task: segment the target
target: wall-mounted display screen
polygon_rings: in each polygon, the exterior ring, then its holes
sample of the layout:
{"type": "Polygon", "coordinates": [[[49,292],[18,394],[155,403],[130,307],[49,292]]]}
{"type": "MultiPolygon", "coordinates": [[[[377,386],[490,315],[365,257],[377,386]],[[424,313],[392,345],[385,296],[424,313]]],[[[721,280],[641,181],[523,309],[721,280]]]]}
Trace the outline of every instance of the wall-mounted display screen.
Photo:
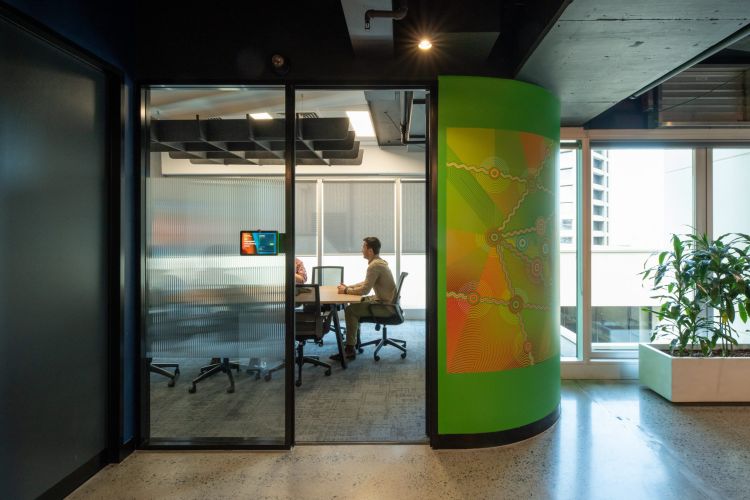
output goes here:
{"type": "Polygon", "coordinates": [[[241,231],[240,238],[240,255],[278,255],[278,231],[255,230],[256,231],[241,231]]]}

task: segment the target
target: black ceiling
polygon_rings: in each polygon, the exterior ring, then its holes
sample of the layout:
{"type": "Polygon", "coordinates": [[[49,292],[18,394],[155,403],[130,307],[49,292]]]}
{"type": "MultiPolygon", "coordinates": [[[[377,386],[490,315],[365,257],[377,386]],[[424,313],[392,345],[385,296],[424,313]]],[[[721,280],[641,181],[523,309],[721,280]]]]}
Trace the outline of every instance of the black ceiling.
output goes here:
{"type": "MultiPolygon", "coordinates": [[[[294,82],[331,84],[420,83],[434,80],[438,74],[466,74],[529,79],[557,92],[564,104],[570,99],[567,89],[590,88],[598,93],[589,113],[576,113],[570,124],[580,124],[638,88],[624,89],[622,76],[639,72],[639,84],[645,84],[678,65],[682,56],[689,60],[689,47],[668,41],[672,32],[677,43],[693,31],[698,22],[727,24],[715,33],[728,31],[728,21],[735,21],[738,28],[750,21],[747,0],[634,0],[626,2],[619,0],[410,0],[407,15],[402,21],[376,20],[393,23],[393,53],[382,58],[363,57],[354,52],[342,3],[350,0],[317,0],[313,2],[278,0],[267,2],[212,2],[185,0],[178,2],[149,2],[138,0],[135,15],[123,15],[121,23],[134,23],[134,29],[113,31],[127,36],[135,50],[133,80],[149,83],[191,83],[294,82]],[[564,43],[586,41],[586,32],[566,33],[564,27],[578,21],[589,21],[581,25],[613,27],[641,23],[645,30],[635,30],[630,45],[638,44],[639,57],[622,64],[611,64],[600,80],[573,80],[557,88],[561,78],[545,70],[546,58],[530,59],[541,50],[559,59],[549,48],[550,42],[565,54],[575,54],[577,45],[564,43]],[[290,61],[290,72],[284,76],[275,75],[269,64],[272,53],[283,53],[290,61]],[[419,54],[414,47],[415,36],[428,31],[437,43],[430,54],[419,54]],[[663,62],[654,62],[668,46],[677,56],[663,62]],[[606,81],[622,83],[608,95],[606,81]],[[579,20],[573,12],[585,12],[587,17],[579,20]],[[658,27],[663,20],[668,31],[658,27]],[[650,61],[650,69],[640,66],[650,61]]],[[[619,43],[629,39],[630,34],[608,36],[609,28],[601,28],[590,41],[616,60],[622,52],[619,43]]],[[[715,55],[708,62],[723,64],[748,63],[747,39],[744,46],[739,44],[715,55]]],[[[580,74],[603,67],[598,60],[582,57],[580,74]]],[[[131,12],[131,3],[117,2],[117,13],[131,12]]],[[[711,37],[701,39],[707,46],[715,42],[711,37]]],[[[400,6],[400,0],[392,0],[390,6],[400,6]]]]}

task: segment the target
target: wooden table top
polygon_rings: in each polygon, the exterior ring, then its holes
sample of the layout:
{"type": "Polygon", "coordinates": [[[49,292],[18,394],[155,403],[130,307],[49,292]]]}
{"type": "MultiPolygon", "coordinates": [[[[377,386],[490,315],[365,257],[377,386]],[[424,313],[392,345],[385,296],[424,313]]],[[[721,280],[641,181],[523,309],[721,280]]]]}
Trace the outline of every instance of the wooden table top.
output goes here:
{"type": "MultiPolygon", "coordinates": [[[[319,286],[321,304],[346,304],[354,302],[360,302],[363,297],[359,295],[345,294],[339,294],[336,286],[319,286]]],[[[312,293],[302,293],[295,296],[295,301],[298,303],[309,303],[314,301],[314,297],[312,293]]]]}

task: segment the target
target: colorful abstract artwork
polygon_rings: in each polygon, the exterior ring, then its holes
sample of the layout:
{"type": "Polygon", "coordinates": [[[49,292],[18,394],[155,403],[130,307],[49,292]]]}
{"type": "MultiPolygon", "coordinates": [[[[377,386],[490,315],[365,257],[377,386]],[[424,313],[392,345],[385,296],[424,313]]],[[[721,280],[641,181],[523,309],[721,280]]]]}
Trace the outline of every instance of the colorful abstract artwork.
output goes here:
{"type": "Polygon", "coordinates": [[[445,196],[446,204],[446,340],[448,373],[471,373],[499,371],[529,366],[559,354],[559,338],[557,330],[557,260],[556,203],[555,199],[557,146],[554,141],[539,135],[515,131],[478,128],[450,128],[446,130],[445,196]]]}

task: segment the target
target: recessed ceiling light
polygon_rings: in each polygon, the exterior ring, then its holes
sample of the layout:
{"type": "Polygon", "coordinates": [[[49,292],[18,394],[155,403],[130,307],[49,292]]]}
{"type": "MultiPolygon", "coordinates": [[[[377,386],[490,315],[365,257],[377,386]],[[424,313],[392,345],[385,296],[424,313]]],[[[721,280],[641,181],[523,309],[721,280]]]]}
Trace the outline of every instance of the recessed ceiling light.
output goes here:
{"type": "Polygon", "coordinates": [[[367,111],[346,111],[347,116],[348,116],[357,136],[360,137],[374,137],[375,134],[371,119],[370,113],[367,111]]]}
{"type": "Polygon", "coordinates": [[[432,47],[432,43],[427,39],[422,39],[419,43],[418,45],[419,49],[424,50],[428,50],[432,47]]]}
{"type": "Polygon", "coordinates": [[[268,120],[272,119],[272,117],[269,113],[265,112],[261,112],[263,113],[254,113],[250,114],[251,117],[256,120],[268,120]]]}

